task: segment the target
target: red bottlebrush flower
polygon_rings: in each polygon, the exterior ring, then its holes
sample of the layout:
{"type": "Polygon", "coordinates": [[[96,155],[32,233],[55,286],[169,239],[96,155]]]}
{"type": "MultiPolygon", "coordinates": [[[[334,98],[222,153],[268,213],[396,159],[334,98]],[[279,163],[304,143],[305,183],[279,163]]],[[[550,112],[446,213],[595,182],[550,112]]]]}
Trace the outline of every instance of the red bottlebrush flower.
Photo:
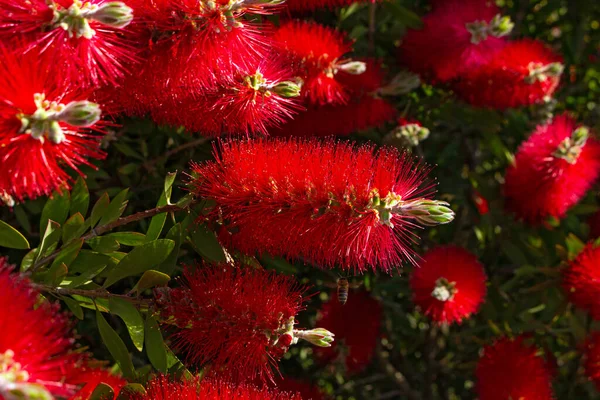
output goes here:
{"type": "Polygon", "coordinates": [[[561,58],[541,42],[530,40],[520,40],[507,43],[505,47],[494,54],[490,60],[480,67],[475,69],[456,84],[456,91],[466,102],[479,107],[488,107],[501,110],[541,103],[548,97],[553,95],[558,86],[563,69],[561,58]]]}
{"type": "Polygon", "coordinates": [[[124,379],[118,376],[114,375],[109,371],[101,368],[77,368],[69,383],[84,386],[70,399],[73,400],[89,400],[98,385],[103,384],[111,387],[113,391],[114,395],[113,399],[116,399],[122,388],[127,385],[128,382],[124,379]]]}
{"type": "Polygon", "coordinates": [[[362,74],[365,69],[365,63],[343,59],[344,55],[352,51],[352,44],[343,33],[338,32],[328,27],[317,24],[313,22],[292,21],[283,24],[274,34],[274,41],[282,47],[289,57],[291,65],[296,67],[297,74],[304,80],[303,95],[308,102],[314,104],[345,104],[348,100],[348,91],[339,80],[338,74],[362,74]]]}
{"type": "Polygon", "coordinates": [[[510,399],[549,400],[554,399],[551,382],[551,372],[543,358],[537,355],[538,349],[525,344],[523,335],[513,340],[506,338],[497,339],[495,343],[484,348],[484,353],[478,364],[475,372],[477,380],[476,389],[480,400],[503,400],[510,399]]]}
{"type": "Polygon", "coordinates": [[[456,246],[441,246],[428,251],[413,272],[410,283],[413,294],[413,301],[422,309],[423,313],[438,323],[459,323],[477,311],[484,299],[486,292],[486,277],[483,267],[476,257],[464,249],[456,246]]]}
{"type": "Polygon", "coordinates": [[[600,211],[599,211],[595,213],[594,213],[587,221],[590,228],[590,238],[594,239],[599,238],[600,238],[600,211]]]}
{"type": "Polygon", "coordinates": [[[379,337],[382,312],[381,305],[365,291],[357,291],[349,294],[346,304],[342,305],[337,298],[333,298],[323,305],[320,311],[319,325],[336,333],[336,341],[332,347],[322,348],[315,348],[315,356],[321,363],[340,363],[348,374],[358,373],[367,367],[373,357],[379,337]]]}
{"type": "Polygon", "coordinates": [[[578,125],[569,116],[557,116],[550,124],[538,126],[529,139],[522,144],[515,157],[514,164],[508,168],[505,179],[504,191],[508,208],[520,219],[532,224],[539,224],[549,217],[562,218],[570,207],[577,203],[600,175],[600,142],[592,138],[588,138],[588,128],[578,125]]]}
{"type": "Polygon", "coordinates": [[[445,82],[459,77],[486,63],[490,57],[502,48],[506,42],[502,37],[510,32],[512,25],[507,17],[500,17],[500,9],[488,0],[445,0],[436,3],[432,12],[423,18],[423,27],[419,30],[409,30],[402,42],[401,49],[401,60],[414,72],[436,81],[445,82]]]}
{"type": "Polygon", "coordinates": [[[260,388],[245,384],[239,385],[234,385],[223,381],[206,379],[200,381],[196,379],[177,381],[170,381],[168,377],[159,376],[149,382],[146,389],[146,394],[136,393],[131,396],[131,400],[175,400],[179,399],[192,400],[302,400],[299,394],[278,391],[274,389],[260,388]]]}
{"type": "Polygon", "coordinates": [[[75,388],[70,383],[68,375],[82,359],[83,355],[70,351],[74,342],[71,330],[71,325],[66,315],[60,313],[58,308],[47,302],[40,303],[38,293],[33,290],[28,280],[16,274],[11,274],[12,266],[8,265],[6,258],[0,258],[0,324],[3,328],[0,334],[0,369],[3,373],[0,383],[0,397],[4,398],[10,390],[10,396],[5,398],[14,398],[15,393],[30,395],[22,398],[42,398],[41,393],[50,393],[56,396],[70,396],[75,388]]]}
{"type": "Polygon", "coordinates": [[[594,319],[600,320],[600,300],[597,295],[600,288],[600,247],[596,246],[593,242],[589,242],[574,260],[570,261],[568,267],[563,270],[563,287],[570,302],[582,309],[589,311],[594,319]]]}
{"type": "Polygon", "coordinates": [[[290,11],[311,11],[322,8],[332,8],[348,6],[349,5],[360,2],[365,3],[369,2],[374,4],[377,0],[287,0],[285,4],[290,11]]]}
{"type": "Polygon", "coordinates": [[[600,389],[600,332],[593,332],[587,340],[585,344],[584,352],[585,362],[584,360],[585,373],[588,378],[593,381],[599,391],[600,389]]]}
{"type": "Polygon", "coordinates": [[[227,374],[235,381],[270,380],[274,379],[272,369],[277,367],[277,362],[291,344],[294,317],[302,308],[304,288],[297,286],[291,278],[261,270],[239,269],[226,266],[199,266],[195,268],[187,268],[184,273],[185,281],[183,288],[157,293],[158,302],[164,307],[164,313],[173,316],[179,328],[172,337],[178,349],[187,352],[189,362],[202,365],[210,363],[214,374],[218,375],[227,374]]]}
{"type": "Polygon", "coordinates": [[[104,83],[116,84],[127,72],[127,65],[135,61],[135,47],[121,34],[123,30],[133,19],[133,10],[124,3],[104,0],[88,0],[84,2],[79,0],[0,0],[0,38],[7,41],[20,34],[23,39],[21,50],[34,53],[41,50],[52,61],[42,68],[52,68],[53,73],[70,82],[87,87],[94,87],[104,83]]]}
{"type": "Polygon", "coordinates": [[[418,238],[411,230],[418,225],[431,225],[452,221],[453,213],[445,204],[428,199],[433,184],[424,184],[429,167],[413,163],[409,156],[400,154],[396,149],[384,148],[374,153],[374,146],[357,147],[350,144],[327,141],[283,139],[259,139],[248,141],[230,141],[222,142],[214,161],[192,166],[196,177],[190,183],[191,189],[200,197],[213,200],[217,203],[209,218],[224,222],[220,235],[221,241],[246,254],[265,253],[285,255],[292,259],[304,259],[324,267],[353,268],[358,271],[379,267],[385,271],[398,267],[403,260],[413,260],[413,251],[409,245],[418,238]]]}
{"type": "Polygon", "coordinates": [[[271,134],[277,136],[306,137],[314,136],[321,137],[334,135],[343,136],[359,131],[380,126],[396,118],[397,112],[394,106],[382,97],[392,85],[386,86],[384,82],[384,74],[381,65],[369,59],[366,63],[366,71],[359,75],[354,75],[343,73],[338,74],[337,78],[348,90],[351,99],[345,105],[309,105],[305,111],[298,114],[290,121],[280,127],[270,130],[271,134]]]}
{"type": "Polygon", "coordinates": [[[0,128],[0,161],[2,168],[0,175],[0,194],[22,200],[26,197],[34,198],[68,186],[69,177],[63,168],[68,167],[78,172],[80,164],[91,165],[87,158],[102,159],[104,155],[99,148],[99,139],[95,136],[83,133],[83,128],[97,125],[101,112],[98,105],[82,100],[86,98],[56,84],[44,61],[32,54],[17,56],[7,49],[0,46],[0,128]]]}

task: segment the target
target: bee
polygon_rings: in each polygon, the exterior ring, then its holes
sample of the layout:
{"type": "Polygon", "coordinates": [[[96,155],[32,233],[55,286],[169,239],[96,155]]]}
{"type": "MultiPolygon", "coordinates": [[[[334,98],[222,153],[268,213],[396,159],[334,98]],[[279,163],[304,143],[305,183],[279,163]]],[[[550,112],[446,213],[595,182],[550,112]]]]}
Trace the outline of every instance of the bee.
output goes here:
{"type": "Polygon", "coordinates": [[[341,277],[337,279],[337,298],[338,300],[341,305],[345,305],[348,299],[349,289],[350,286],[347,278],[345,278],[341,277]]]}

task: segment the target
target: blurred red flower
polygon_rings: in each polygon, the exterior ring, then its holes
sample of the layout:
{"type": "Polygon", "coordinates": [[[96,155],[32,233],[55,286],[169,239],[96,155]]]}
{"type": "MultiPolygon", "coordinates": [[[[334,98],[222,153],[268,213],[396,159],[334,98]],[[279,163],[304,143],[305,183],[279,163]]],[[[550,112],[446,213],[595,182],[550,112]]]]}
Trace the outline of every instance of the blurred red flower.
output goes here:
{"type": "Polygon", "coordinates": [[[582,309],[589,311],[592,317],[597,320],[600,320],[600,299],[597,294],[600,290],[600,247],[596,246],[593,242],[589,242],[574,260],[569,262],[569,264],[563,271],[563,287],[570,302],[582,309]]]}

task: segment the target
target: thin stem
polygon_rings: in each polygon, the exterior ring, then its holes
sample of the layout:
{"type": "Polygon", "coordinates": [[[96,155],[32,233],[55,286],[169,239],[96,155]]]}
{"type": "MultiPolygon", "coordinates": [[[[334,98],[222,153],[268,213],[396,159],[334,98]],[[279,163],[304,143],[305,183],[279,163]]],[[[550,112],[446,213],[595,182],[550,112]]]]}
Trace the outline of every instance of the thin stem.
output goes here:
{"type": "Polygon", "coordinates": [[[77,295],[95,299],[100,298],[104,299],[117,298],[125,300],[137,306],[148,308],[153,304],[153,301],[149,299],[141,299],[125,295],[113,294],[103,289],[87,290],[80,289],[58,288],[47,285],[39,284],[34,284],[33,286],[40,291],[53,294],[58,296],[69,295],[67,296],[77,295]]]}

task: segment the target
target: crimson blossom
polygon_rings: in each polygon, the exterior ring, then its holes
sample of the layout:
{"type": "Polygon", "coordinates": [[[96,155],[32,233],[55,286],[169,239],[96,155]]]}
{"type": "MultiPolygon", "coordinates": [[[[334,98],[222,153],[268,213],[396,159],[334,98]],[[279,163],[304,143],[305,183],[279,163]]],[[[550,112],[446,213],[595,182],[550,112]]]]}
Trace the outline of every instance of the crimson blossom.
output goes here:
{"type": "MultiPolygon", "coordinates": [[[[86,367],[85,368],[79,367],[72,373],[71,383],[79,385],[83,385],[79,391],[75,395],[70,398],[70,400],[86,400],[90,399],[95,389],[101,384],[111,387],[114,393],[113,400],[117,398],[122,388],[127,385],[127,381],[121,377],[113,374],[108,370],[100,368],[86,367]]],[[[109,399],[103,398],[105,400],[109,399]]]]}
{"type": "Polygon", "coordinates": [[[148,383],[145,393],[134,393],[130,395],[129,399],[134,400],[303,400],[298,393],[282,392],[275,389],[261,388],[246,384],[238,384],[234,385],[221,380],[203,379],[201,381],[197,379],[174,381],[164,376],[157,376],[148,383]]]}
{"type": "Polygon", "coordinates": [[[413,301],[423,310],[424,314],[437,323],[459,323],[464,319],[476,312],[483,301],[486,293],[486,277],[483,267],[476,257],[464,249],[456,246],[445,246],[434,248],[426,253],[413,272],[410,281],[411,288],[413,292],[413,301]]]}
{"type": "Polygon", "coordinates": [[[12,40],[15,36],[19,36],[19,51],[44,53],[52,61],[41,66],[45,69],[50,68],[52,72],[70,83],[74,83],[83,87],[93,87],[106,83],[115,84],[126,74],[129,64],[136,61],[135,49],[131,42],[125,39],[122,32],[133,20],[133,10],[122,1],[94,0],[0,0],[0,40],[4,42],[12,40]]]}
{"type": "Polygon", "coordinates": [[[475,374],[477,379],[476,390],[480,400],[503,400],[510,399],[549,400],[554,399],[551,381],[552,374],[551,369],[543,358],[538,355],[538,351],[535,347],[526,345],[524,336],[520,336],[514,339],[502,338],[497,340],[491,345],[486,346],[482,357],[478,363],[475,374]]]}
{"type": "Polygon", "coordinates": [[[21,201],[28,197],[32,199],[67,187],[70,179],[64,168],[67,167],[79,173],[81,165],[93,165],[87,160],[91,158],[100,159],[104,157],[104,153],[100,150],[100,136],[85,133],[84,128],[93,128],[99,133],[100,106],[86,100],[86,96],[56,82],[52,73],[46,67],[48,60],[35,54],[18,55],[12,50],[0,45],[0,134],[0,163],[2,167],[0,174],[0,194],[10,205],[16,200],[21,201]]]}
{"type": "Polygon", "coordinates": [[[0,258],[0,398],[50,398],[50,393],[54,396],[68,397],[77,390],[69,374],[76,370],[78,365],[82,363],[84,355],[71,351],[74,342],[71,323],[65,314],[60,313],[59,308],[45,301],[41,303],[37,292],[33,290],[30,283],[27,279],[11,273],[14,267],[7,264],[6,258],[0,258]]]}
{"type": "Polygon", "coordinates": [[[523,143],[516,154],[514,162],[506,171],[504,190],[507,208],[519,218],[531,224],[543,223],[548,217],[563,218],[568,209],[579,201],[600,175],[600,143],[591,137],[588,128],[579,125],[570,117],[563,115],[555,117],[553,121],[545,125],[538,126],[528,140],[523,143]]]}
{"type": "Polygon", "coordinates": [[[336,333],[336,341],[333,346],[325,348],[316,348],[314,352],[316,358],[320,363],[339,364],[349,374],[359,373],[367,367],[373,358],[380,335],[382,308],[379,302],[370,296],[368,292],[363,290],[349,293],[345,306],[334,296],[322,306],[318,321],[319,325],[336,333]]]}
{"type": "Polygon", "coordinates": [[[600,320],[600,300],[597,295],[600,289],[600,247],[593,242],[589,242],[574,260],[570,261],[568,266],[562,271],[563,279],[563,287],[570,302],[582,309],[589,311],[592,317],[597,320],[600,320]]]}
{"type": "Polygon", "coordinates": [[[563,70],[562,59],[542,42],[526,39],[508,42],[501,50],[493,54],[490,60],[466,74],[462,80],[454,86],[459,96],[472,105],[479,107],[487,107],[502,110],[542,103],[552,96],[558,87],[563,70]]]}
{"type": "Polygon", "coordinates": [[[584,351],[584,361],[585,373],[588,378],[593,381],[599,391],[600,389],[600,332],[593,332],[585,342],[584,351]]]}
{"type": "Polygon", "coordinates": [[[509,34],[513,26],[508,17],[502,17],[499,8],[490,1],[486,0],[443,0],[435,3],[432,12],[423,17],[423,27],[419,30],[409,30],[402,40],[401,51],[401,60],[414,72],[434,81],[445,82],[458,78],[487,62],[491,56],[504,47],[505,43],[504,36],[509,34]]]}
{"type": "Polygon", "coordinates": [[[166,317],[172,317],[178,328],[171,337],[177,349],[186,353],[189,362],[201,365],[211,364],[211,374],[226,377],[236,382],[260,380],[273,380],[273,369],[277,369],[277,362],[294,342],[302,338],[318,345],[329,345],[332,335],[321,330],[302,331],[294,329],[294,318],[303,306],[305,288],[298,285],[291,278],[268,271],[236,268],[224,265],[187,267],[184,272],[185,281],[181,288],[157,292],[157,301],[166,317]]]}
{"type": "Polygon", "coordinates": [[[383,148],[375,152],[373,145],[357,146],[342,142],[307,140],[290,139],[259,139],[243,141],[223,141],[215,151],[216,160],[192,166],[195,178],[188,185],[197,196],[212,200],[217,203],[208,219],[221,224],[219,236],[223,243],[247,254],[264,253],[287,256],[292,259],[303,259],[326,268],[337,267],[359,271],[379,268],[388,272],[393,268],[398,268],[404,260],[414,261],[414,253],[410,246],[418,238],[413,231],[416,227],[450,222],[454,215],[446,203],[430,199],[434,184],[425,181],[430,168],[415,163],[409,156],[391,148],[383,148]]]}

